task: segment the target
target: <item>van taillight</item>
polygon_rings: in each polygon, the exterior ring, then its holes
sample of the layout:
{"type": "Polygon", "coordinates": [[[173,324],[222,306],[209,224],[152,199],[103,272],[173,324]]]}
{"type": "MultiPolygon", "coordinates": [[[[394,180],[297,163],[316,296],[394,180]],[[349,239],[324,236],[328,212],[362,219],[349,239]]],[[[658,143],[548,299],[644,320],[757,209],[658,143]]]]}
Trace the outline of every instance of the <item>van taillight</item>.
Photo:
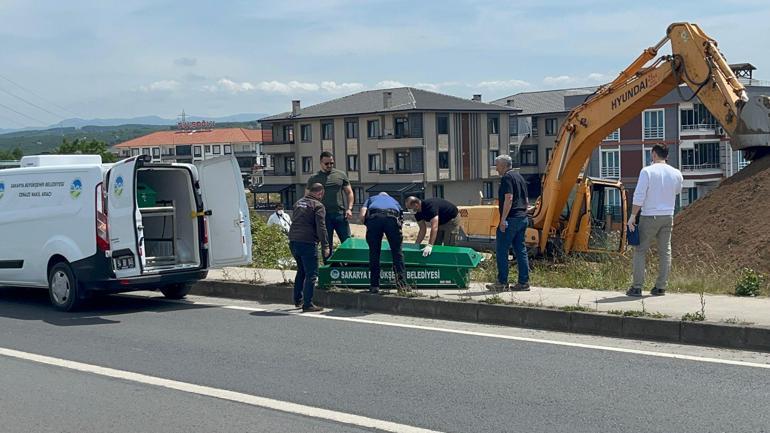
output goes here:
{"type": "Polygon", "coordinates": [[[203,244],[204,248],[208,248],[209,239],[208,226],[208,222],[206,218],[204,216],[203,221],[203,229],[204,227],[203,234],[203,244]]]}
{"type": "Polygon", "coordinates": [[[103,188],[103,184],[99,183],[96,188],[95,206],[96,224],[96,243],[98,251],[109,251],[110,249],[108,221],[106,205],[106,194],[103,188]]]}

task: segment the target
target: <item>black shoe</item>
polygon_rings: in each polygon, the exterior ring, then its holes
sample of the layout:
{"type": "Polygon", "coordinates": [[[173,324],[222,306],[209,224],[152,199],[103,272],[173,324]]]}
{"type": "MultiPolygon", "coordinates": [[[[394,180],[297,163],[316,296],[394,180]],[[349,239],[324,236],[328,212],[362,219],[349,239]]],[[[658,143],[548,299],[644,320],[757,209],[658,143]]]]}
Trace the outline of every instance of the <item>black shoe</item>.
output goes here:
{"type": "Polygon", "coordinates": [[[379,287],[370,287],[369,292],[371,294],[378,294],[379,292],[379,287]]]}
{"type": "Polygon", "coordinates": [[[301,298],[299,301],[295,301],[295,308],[301,308],[303,304],[303,300],[301,298]]]}
{"type": "Polygon", "coordinates": [[[518,283],[512,287],[511,290],[512,291],[530,291],[530,286],[528,283],[520,284],[522,283],[518,283]]]}
{"type": "Polygon", "coordinates": [[[642,296],[642,292],[641,289],[635,288],[631,288],[626,292],[626,296],[633,297],[640,297],[642,296]]]}
{"type": "Polygon", "coordinates": [[[302,309],[303,312],[319,312],[325,310],[321,307],[319,307],[315,305],[311,304],[310,306],[304,307],[302,309]]]}
{"type": "Polygon", "coordinates": [[[654,287],[650,292],[651,296],[665,296],[666,292],[665,290],[654,287]]]}
{"type": "Polygon", "coordinates": [[[498,283],[487,284],[485,288],[489,291],[496,292],[501,292],[506,291],[510,288],[507,284],[503,284],[498,282],[498,283]]]}

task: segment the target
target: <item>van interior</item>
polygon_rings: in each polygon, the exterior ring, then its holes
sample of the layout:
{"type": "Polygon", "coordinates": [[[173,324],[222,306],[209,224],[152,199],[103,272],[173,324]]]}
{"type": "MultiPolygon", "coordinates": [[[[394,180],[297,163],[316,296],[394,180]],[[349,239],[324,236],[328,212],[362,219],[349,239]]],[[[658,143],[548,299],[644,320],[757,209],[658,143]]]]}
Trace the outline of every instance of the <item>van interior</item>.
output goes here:
{"type": "Polygon", "coordinates": [[[192,215],[197,209],[192,175],[188,169],[181,167],[146,167],[138,169],[136,190],[137,203],[141,216],[140,226],[143,226],[145,265],[146,272],[191,268],[200,266],[199,235],[198,218],[192,215]]]}

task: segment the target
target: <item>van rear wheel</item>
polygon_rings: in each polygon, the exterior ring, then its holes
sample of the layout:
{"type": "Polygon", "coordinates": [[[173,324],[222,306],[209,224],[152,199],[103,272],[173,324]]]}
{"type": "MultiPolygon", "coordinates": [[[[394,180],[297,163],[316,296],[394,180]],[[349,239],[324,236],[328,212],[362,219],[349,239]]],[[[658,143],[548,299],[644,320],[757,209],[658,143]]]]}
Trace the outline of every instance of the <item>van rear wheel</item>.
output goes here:
{"type": "Polygon", "coordinates": [[[64,262],[60,262],[53,265],[49,271],[48,279],[49,287],[49,297],[52,304],[55,308],[64,311],[71,311],[77,308],[80,302],[78,284],[77,280],[69,265],[64,262]]]}
{"type": "Polygon", "coordinates": [[[185,297],[190,291],[192,287],[192,283],[181,283],[179,284],[175,284],[162,287],[160,290],[166,298],[171,299],[181,299],[185,297]]]}

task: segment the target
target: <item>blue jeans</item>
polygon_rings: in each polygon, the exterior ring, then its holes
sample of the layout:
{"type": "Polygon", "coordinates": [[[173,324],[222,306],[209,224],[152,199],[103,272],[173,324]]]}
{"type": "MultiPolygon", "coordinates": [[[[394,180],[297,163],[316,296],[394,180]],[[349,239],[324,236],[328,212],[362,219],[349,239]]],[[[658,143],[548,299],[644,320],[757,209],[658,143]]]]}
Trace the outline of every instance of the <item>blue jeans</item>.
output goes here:
{"type": "Polygon", "coordinates": [[[318,252],[316,244],[312,243],[295,241],[290,241],[290,250],[297,264],[297,270],[294,283],[294,291],[293,293],[295,305],[303,300],[303,307],[309,307],[312,303],[314,287],[318,279],[318,252]]]}
{"type": "MultiPolygon", "coordinates": [[[[330,249],[330,251],[333,251],[333,237],[335,230],[341,243],[348,239],[350,236],[350,227],[349,223],[345,218],[344,214],[336,213],[327,213],[325,219],[326,227],[330,249]]],[[[326,258],[324,258],[324,263],[326,263],[326,258]]]]}
{"type": "Polygon", "coordinates": [[[496,235],[496,255],[498,274],[498,282],[502,284],[508,284],[509,267],[508,264],[508,251],[512,247],[517,260],[518,274],[518,283],[523,284],[528,284],[529,278],[529,267],[527,250],[525,244],[525,235],[528,224],[528,217],[522,217],[518,218],[510,218],[506,219],[508,225],[504,233],[498,229],[496,235]]]}
{"type": "Polygon", "coordinates": [[[406,283],[405,275],[406,275],[402,245],[403,239],[401,221],[396,217],[381,215],[373,215],[366,219],[366,239],[369,249],[370,287],[375,288],[380,288],[380,278],[381,264],[380,260],[383,234],[387,238],[391,252],[392,260],[392,266],[395,272],[396,279],[395,280],[397,286],[401,283],[406,283]]]}

